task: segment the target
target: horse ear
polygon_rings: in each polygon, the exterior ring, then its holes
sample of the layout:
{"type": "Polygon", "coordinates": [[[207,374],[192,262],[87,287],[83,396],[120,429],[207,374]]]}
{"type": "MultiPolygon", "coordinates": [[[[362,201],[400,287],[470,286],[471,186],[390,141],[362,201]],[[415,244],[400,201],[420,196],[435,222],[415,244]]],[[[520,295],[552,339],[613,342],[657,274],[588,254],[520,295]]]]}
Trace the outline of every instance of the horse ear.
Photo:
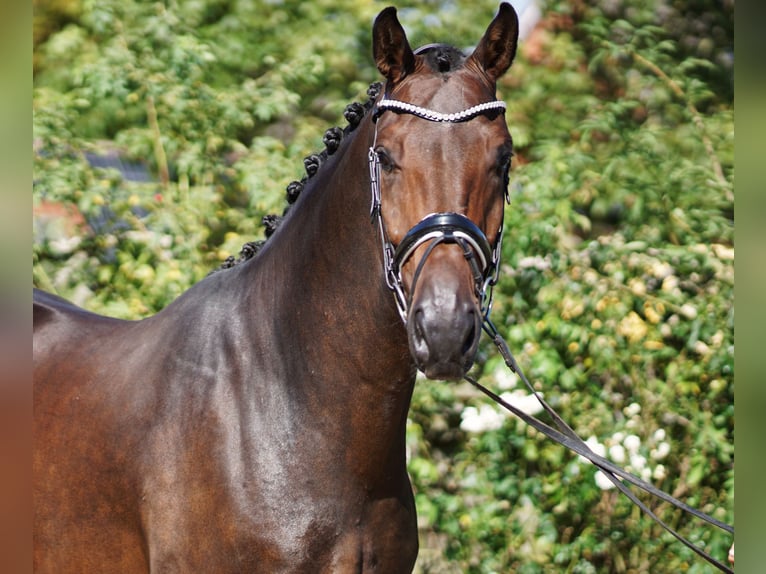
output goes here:
{"type": "Polygon", "coordinates": [[[398,82],[415,69],[415,57],[406,37],[405,32],[396,15],[396,7],[388,7],[377,16],[373,28],[373,54],[378,70],[393,84],[398,82]]]}
{"type": "Polygon", "coordinates": [[[505,2],[500,5],[498,14],[489,26],[470,58],[485,72],[492,81],[499,79],[508,69],[511,65],[516,53],[519,27],[517,14],[511,5],[505,2]]]}

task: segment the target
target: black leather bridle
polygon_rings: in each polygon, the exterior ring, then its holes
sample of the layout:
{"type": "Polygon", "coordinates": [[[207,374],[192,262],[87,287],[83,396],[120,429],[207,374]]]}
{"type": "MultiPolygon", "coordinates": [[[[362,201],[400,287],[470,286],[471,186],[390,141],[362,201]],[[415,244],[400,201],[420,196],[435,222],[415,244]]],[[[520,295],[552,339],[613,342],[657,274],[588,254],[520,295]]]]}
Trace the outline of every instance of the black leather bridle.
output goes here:
{"type": "Polygon", "coordinates": [[[471,267],[477,296],[483,318],[488,317],[492,304],[492,289],[498,278],[503,226],[502,218],[493,246],[480,228],[466,216],[455,212],[433,213],[426,216],[406,233],[399,245],[395,247],[389,237],[381,211],[380,158],[375,148],[377,140],[377,121],[380,115],[387,110],[409,114],[429,121],[457,123],[467,121],[480,115],[505,110],[505,103],[497,100],[477,105],[456,113],[446,114],[397,100],[384,98],[377,103],[372,118],[376,124],[374,141],[368,152],[372,199],[370,215],[373,223],[378,222],[381,237],[386,283],[394,294],[398,310],[403,322],[407,323],[408,311],[418,278],[428,257],[436,246],[443,243],[458,244],[471,267]],[[417,266],[409,292],[409,297],[405,292],[402,277],[403,266],[421,245],[426,245],[426,251],[417,266]]]}

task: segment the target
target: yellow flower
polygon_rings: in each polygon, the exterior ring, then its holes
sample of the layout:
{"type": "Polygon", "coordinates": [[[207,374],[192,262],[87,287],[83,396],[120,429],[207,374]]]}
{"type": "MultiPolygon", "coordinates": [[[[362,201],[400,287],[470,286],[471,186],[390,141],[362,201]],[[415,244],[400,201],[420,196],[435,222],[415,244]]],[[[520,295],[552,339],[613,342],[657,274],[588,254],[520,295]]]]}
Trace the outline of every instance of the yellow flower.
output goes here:
{"type": "Polygon", "coordinates": [[[618,325],[617,330],[620,335],[624,336],[632,343],[638,342],[646,336],[648,328],[646,324],[640,316],[632,310],[622,319],[618,325]]]}
{"type": "Polygon", "coordinates": [[[565,321],[580,316],[584,311],[584,302],[576,300],[567,296],[565,296],[561,304],[562,308],[561,316],[565,321]]]}
{"type": "Polygon", "coordinates": [[[659,324],[665,311],[663,303],[659,302],[655,305],[647,301],[645,302],[643,307],[645,316],[648,321],[653,324],[659,324]]]}
{"type": "Polygon", "coordinates": [[[645,295],[647,290],[646,285],[642,279],[636,278],[632,278],[629,283],[629,287],[633,294],[637,296],[641,297],[645,295]]]}

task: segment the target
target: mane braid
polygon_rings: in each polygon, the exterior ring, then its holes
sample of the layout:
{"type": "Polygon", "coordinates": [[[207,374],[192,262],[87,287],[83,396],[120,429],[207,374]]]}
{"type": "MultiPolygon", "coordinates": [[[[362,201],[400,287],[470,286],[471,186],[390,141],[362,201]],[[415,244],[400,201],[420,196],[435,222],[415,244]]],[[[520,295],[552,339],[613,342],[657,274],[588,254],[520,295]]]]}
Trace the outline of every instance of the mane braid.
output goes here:
{"type": "Polygon", "coordinates": [[[382,88],[382,83],[374,82],[368,87],[367,94],[370,98],[364,103],[354,102],[346,106],[343,115],[348,123],[345,128],[335,127],[328,128],[323,137],[324,150],[307,156],[303,161],[306,174],[300,180],[292,181],[286,188],[287,205],[282,215],[270,214],[264,216],[261,222],[265,229],[266,239],[245,243],[237,257],[229,256],[220,266],[209,273],[210,274],[233,267],[254,257],[279,226],[291,207],[299,197],[309,179],[315,176],[327,159],[337,151],[344,137],[354,131],[366,115],[372,108],[382,88]]]}

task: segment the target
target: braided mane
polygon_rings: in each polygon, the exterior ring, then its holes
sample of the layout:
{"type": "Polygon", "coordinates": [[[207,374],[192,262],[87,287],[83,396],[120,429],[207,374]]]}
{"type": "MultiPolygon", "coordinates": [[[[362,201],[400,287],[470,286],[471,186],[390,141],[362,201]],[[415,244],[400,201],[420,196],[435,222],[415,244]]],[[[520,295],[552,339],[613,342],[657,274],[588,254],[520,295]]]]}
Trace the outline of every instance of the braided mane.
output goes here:
{"type": "Polygon", "coordinates": [[[237,257],[230,256],[216,269],[210,273],[230,268],[253,258],[281,223],[291,207],[299,197],[309,179],[316,175],[324,162],[337,151],[344,137],[356,129],[364,117],[372,108],[376,99],[382,88],[382,82],[373,82],[368,88],[367,93],[369,97],[368,101],[364,103],[354,102],[346,106],[343,115],[349,124],[344,128],[332,127],[327,130],[322,138],[326,148],[318,153],[310,154],[303,161],[306,174],[302,179],[291,182],[286,189],[287,206],[282,215],[272,214],[266,215],[262,218],[266,239],[245,243],[237,257]]]}

